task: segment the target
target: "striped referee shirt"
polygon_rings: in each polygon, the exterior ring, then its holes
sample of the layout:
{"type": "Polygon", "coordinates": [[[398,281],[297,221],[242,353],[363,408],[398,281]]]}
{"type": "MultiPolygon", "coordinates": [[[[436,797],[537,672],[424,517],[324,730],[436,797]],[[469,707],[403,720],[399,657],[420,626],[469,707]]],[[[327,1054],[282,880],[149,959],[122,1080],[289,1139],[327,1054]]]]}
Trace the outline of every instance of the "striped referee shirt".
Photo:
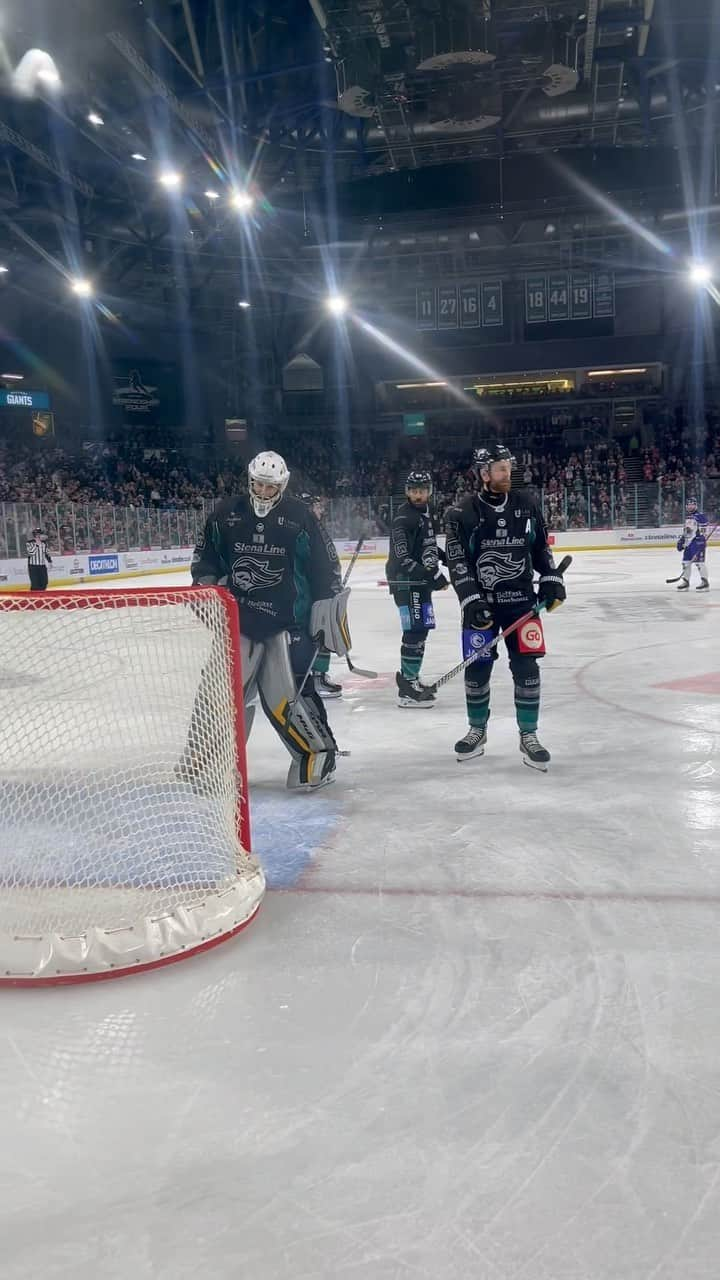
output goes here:
{"type": "Polygon", "coordinates": [[[26,548],[28,564],[33,565],[44,565],[46,561],[52,563],[45,540],[31,539],[27,541],[26,548]]]}

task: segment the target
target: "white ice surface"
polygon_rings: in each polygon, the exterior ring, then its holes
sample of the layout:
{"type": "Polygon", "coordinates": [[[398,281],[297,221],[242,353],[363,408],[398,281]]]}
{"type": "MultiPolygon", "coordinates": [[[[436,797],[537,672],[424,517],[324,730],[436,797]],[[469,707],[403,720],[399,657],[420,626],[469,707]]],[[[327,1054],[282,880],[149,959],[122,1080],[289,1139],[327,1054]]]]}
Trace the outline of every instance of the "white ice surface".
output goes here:
{"type": "MultiPolygon", "coordinates": [[[[356,661],[384,673],[377,683],[347,678],[343,703],[328,704],[336,734],[353,755],[340,763],[336,785],[312,797],[286,795],[286,754],[261,718],[249,744],[256,843],[275,888],[248,933],[205,956],[154,974],[84,988],[2,992],[2,1088],[0,1092],[0,1272],[4,1280],[196,1280],[715,1280],[720,1270],[720,665],[718,592],[677,594],[663,579],[679,569],[671,551],[578,554],[569,575],[568,605],[548,620],[540,737],[554,755],[549,775],[520,764],[505,655],[496,665],[487,755],[457,766],[451,746],[465,727],[461,680],[446,687],[432,712],[398,711],[391,676],[397,665],[399,627],[377,563],[358,566],[351,605],[356,661]],[[657,687],[691,676],[706,677],[683,689],[657,687]]],[[[439,674],[457,660],[456,607],[449,595],[437,597],[438,628],[429,641],[424,676],[439,674]]]]}

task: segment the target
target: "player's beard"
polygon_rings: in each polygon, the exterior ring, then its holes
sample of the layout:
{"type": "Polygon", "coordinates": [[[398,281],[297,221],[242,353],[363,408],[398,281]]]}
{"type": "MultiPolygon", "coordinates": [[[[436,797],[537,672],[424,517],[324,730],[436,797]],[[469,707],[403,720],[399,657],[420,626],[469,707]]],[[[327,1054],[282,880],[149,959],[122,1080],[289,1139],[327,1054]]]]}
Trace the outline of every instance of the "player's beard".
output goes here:
{"type": "Polygon", "coordinates": [[[489,492],[496,496],[500,496],[508,494],[510,492],[512,485],[511,477],[497,481],[490,481],[488,485],[489,492]]]}

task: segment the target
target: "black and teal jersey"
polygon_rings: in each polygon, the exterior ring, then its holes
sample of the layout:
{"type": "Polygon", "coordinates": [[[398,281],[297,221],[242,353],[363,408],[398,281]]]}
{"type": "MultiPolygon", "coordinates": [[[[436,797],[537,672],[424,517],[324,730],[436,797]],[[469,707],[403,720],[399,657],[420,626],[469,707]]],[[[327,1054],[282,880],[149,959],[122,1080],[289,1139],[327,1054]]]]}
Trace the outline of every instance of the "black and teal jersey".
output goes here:
{"type": "Polygon", "coordinates": [[[545,574],[554,571],[554,563],[542,514],[535,498],[529,490],[520,489],[501,496],[485,496],[482,492],[468,496],[446,512],[446,556],[452,583],[462,604],[481,597],[498,604],[531,604],[534,600],[534,573],[545,574]]]}
{"type": "Polygon", "coordinates": [[[436,587],[439,570],[439,555],[432,518],[426,508],[419,508],[407,501],[399,506],[392,523],[389,544],[389,556],[386,565],[386,573],[391,592],[412,587],[423,587],[430,590],[436,587]]]}
{"type": "Polygon", "coordinates": [[[238,495],[221,501],[206,522],[203,534],[194,552],[191,566],[192,582],[225,584],[238,600],[241,613],[241,629],[249,638],[259,640],[285,630],[307,630],[312,603],[333,596],[341,589],[340,565],[334,544],[308,507],[301,500],[285,495],[266,517],[257,517],[247,495],[238,495]]]}

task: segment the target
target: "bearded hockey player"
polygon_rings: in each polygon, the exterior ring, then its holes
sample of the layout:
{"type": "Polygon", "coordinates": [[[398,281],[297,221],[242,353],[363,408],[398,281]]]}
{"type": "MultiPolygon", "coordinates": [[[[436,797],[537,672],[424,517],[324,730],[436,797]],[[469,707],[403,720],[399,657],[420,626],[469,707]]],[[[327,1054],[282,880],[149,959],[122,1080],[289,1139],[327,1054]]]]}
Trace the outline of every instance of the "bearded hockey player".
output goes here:
{"type": "Polygon", "coordinates": [[[428,506],[432,490],[432,478],[426,471],[413,471],[408,475],[405,487],[407,501],[400,506],[392,522],[389,556],[386,566],[386,574],[390,591],[399,610],[402,630],[400,657],[401,668],[396,677],[398,692],[398,705],[403,708],[430,708],[435,701],[435,695],[420,682],[419,677],[429,630],[436,627],[431,592],[448,588],[448,580],[439,568],[439,553],[431,515],[428,506]]]}
{"type": "MultiPolygon", "coordinates": [[[[207,521],[203,535],[193,555],[191,568],[193,583],[226,585],[239,601],[244,691],[248,732],[252,721],[256,691],[265,713],[292,757],[287,783],[290,789],[312,790],[332,780],[335,769],[337,745],[328,724],[324,707],[312,684],[312,675],[303,683],[315,649],[318,632],[327,648],[343,656],[351,648],[346,614],[349,590],[342,590],[339,561],[333,543],[306,505],[299,499],[284,495],[290,474],[282,457],[274,452],[261,452],[250,463],[248,492],[222,500],[207,521]]],[[[192,753],[193,728],[189,748],[192,753]]]]}
{"type": "MultiPolygon", "coordinates": [[[[557,574],[541,513],[529,490],[512,491],[512,455],[505,446],[498,444],[476,451],[475,462],[480,489],[446,512],[446,550],[449,573],[462,609],[463,657],[482,650],[491,640],[535,605],[534,572],[539,573],[539,598],[550,611],[567,597],[561,574],[557,574]]],[[[506,643],[514,686],[516,716],[523,762],[545,772],[551,756],[537,738],[540,696],[538,658],[545,653],[541,619],[536,617],[508,637],[506,643]]],[[[490,703],[490,680],[498,646],[485,657],[481,655],[464,671],[469,732],[455,744],[456,760],[463,762],[484,754],[490,703]]]]}
{"type": "MultiPolygon", "coordinates": [[[[340,698],[342,694],[342,685],[329,679],[330,651],[323,645],[319,650],[317,658],[313,666],[312,673],[316,693],[322,698],[328,700],[340,698]]],[[[300,500],[309,507],[319,524],[323,526],[326,513],[326,500],[321,496],[306,491],[300,494],[300,500]]]]}
{"type": "Polygon", "coordinates": [[[689,590],[693,563],[697,565],[701,580],[696,589],[701,590],[709,589],[709,578],[706,560],[708,525],[708,517],[698,510],[698,505],[695,499],[689,499],[686,506],[686,519],[684,529],[677,542],[677,550],[683,552],[682,579],[677,590],[689,590]]]}

